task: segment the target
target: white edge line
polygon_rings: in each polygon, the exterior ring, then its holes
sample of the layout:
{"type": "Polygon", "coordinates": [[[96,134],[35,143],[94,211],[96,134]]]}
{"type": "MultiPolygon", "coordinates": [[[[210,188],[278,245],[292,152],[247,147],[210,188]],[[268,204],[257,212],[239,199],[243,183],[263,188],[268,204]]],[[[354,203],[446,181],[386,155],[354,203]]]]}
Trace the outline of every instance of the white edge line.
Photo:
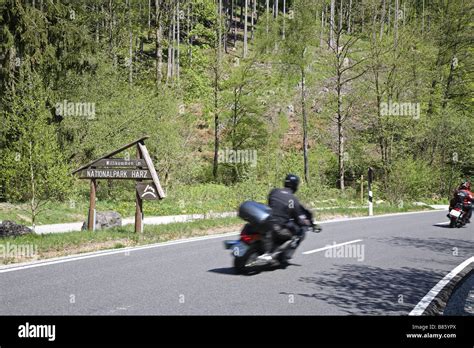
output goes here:
{"type": "Polygon", "coordinates": [[[301,253],[305,255],[321,251],[344,245],[360,242],[363,240],[361,239],[351,241],[342,243],[330,245],[328,245],[325,247],[308,251],[301,253]]]}
{"type": "Polygon", "coordinates": [[[415,307],[408,315],[415,316],[419,316],[423,314],[423,313],[431,302],[438,294],[449,282],[452,279],[460,272],[471,263],[474,262],[474,256],[473,256],[463,262],[451,271],[430,290],[415,307]]]}
{"type": "Polygon", "coordinates": [[[131,247],[109,250],[105,250],[86,253],[67,256],[54,258],[46,260],[35,261],[31,262],[4,266],[0,266],[0,273],[3,273],[32,268],[67,262],[80,260],[97,257],[117,254],[148,249],[192,242],[204,240],[215,239],[238,234],[240,232],[238,231],[230,232],[208,236],[196,237],[166,242],[158,243],[135,247],[131,247]]]}

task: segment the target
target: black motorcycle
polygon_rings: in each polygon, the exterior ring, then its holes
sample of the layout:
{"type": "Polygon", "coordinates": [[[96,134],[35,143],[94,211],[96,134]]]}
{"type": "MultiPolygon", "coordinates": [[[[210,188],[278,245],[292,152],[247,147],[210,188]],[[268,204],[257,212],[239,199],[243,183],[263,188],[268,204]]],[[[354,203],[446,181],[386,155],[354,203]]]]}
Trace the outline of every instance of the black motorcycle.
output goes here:
{"type": "MultiPolygon", "coordinates": [[[[264,253],[262,237],[262,230],[270,228],[269,224],[271,217],[271,208],[263,204],[252,201],[246,201],[239,208],[239,217],[248,222],[244,226],[241,232],[239,240],[228,240],[224,241],[225,248],[231,250],[234,257],[234,267],[237,273],[246,274],[256,272],[264,268],[271,266],[286,265],[293,255],[295,251],[305,237],[306,232],[319,232],[323,229],[313,223],[313,216],[311,212],[303,207],[304,215],[299,217],[301,221],[296,231],[291,239],[283,242],[274,241],[275,248],[272,253],[272,261],[264,261],[257,258],[264,253]]],[[[290,220],[290,224],[295,223],[290,220]]]]}

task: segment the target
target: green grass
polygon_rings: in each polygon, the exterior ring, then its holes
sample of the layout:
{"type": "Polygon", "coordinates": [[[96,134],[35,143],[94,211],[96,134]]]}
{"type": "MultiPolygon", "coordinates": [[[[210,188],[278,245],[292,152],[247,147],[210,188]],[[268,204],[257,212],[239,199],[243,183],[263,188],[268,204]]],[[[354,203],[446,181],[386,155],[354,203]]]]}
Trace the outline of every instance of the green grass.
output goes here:
{"type": "MultiPolygon", "coordinates": [[[[93,231],[82,231],[66,233],[60,233],[40,235],[30,235],[15,237],[0,238],[0,250],[7,250],[8,246],[17,245],[29,245],[34,248],[39,259],[104,249],[116,249],[128,246],[135,246],[172,240],[207,235],[210,231],[217,232],[223,232],[236,230],[242,222],[239,218],[223,218],[212,220],[197,220],[192,222],[182,223],[176,223],[164,225],[145,225],[143,233],[139,234],[134,233],[134,225],[129,225],[118,228],[114,228],[92,232],[93,231]]],[[[9,255],[0,254],[0,263],[9,263],[28,260],[21,260],[15,257],[8,257],[9,255]]]]}
{"type": "MultiPolygon", "coordinates": [[[[246,200],[254,200],[266,203],[267,195],[272,186],[267,184],[242,183],[234,186],[229,186],[214,184],[188,185],[169,190],[167,197],[160,201],[145,201],[143,205],[145,216],[159,216],[216,212],[236,211],[240,203],[246,200]]],[[[82,221],[86,219],[89,204],[84,195],[79,198],[73,198],[66,202],[53,202],[48,205],[46,210],[37,217],[36,225],[82,221]]],[[[360,196],[356,191],[347,189],[344,194],[335,189],[318,192],[303,186],[298,195],[302,201],[311,207],[339,207],[344,209],[348,207],[361,205],[360,196]]],[[[98,212],[111,210],[119,212],[124,217],[133,217],[135,212],[135,204],[133,191],[122,188],[110,193],[109,197],[118,197],[114,201],[99,198],[96,203],[98,212]]],[[[0,203],[0,220],[12,220],[18,223],[30,225],[29,215],[26,210],[27,204],[16,204],[0,203]]],[[[396,211],[405,211],[418,208],[405,204],[403,208],[385,202],[376,206],[378,210],[389,212],[396,211]]]]}

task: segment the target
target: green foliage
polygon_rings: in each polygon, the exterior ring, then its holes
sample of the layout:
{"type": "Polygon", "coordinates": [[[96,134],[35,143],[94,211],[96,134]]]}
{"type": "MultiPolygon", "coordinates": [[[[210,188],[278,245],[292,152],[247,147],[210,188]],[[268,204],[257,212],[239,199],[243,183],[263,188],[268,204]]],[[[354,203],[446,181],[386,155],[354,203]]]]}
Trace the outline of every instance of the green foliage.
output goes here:
{"type": "Polygon", "coordinates": [[[46,94],[37,75],[33,74],[17,85],[15,93],[8,94],[7,98],[11,112],[4,112],[5,125],[6,133],[12,135],[5,148],[0,149],[2,171],[0,179],[4,184],[7,199],[13,202],[21,202],[28,201],[33,223],[34,223],[36,216],[47,201],[56,199],[61,201],[70,190],[70,179],[69,168],[59,147],[57,139],[57,131],[55,125],[50,124],[49,114],[45,104],[46,94]]]}

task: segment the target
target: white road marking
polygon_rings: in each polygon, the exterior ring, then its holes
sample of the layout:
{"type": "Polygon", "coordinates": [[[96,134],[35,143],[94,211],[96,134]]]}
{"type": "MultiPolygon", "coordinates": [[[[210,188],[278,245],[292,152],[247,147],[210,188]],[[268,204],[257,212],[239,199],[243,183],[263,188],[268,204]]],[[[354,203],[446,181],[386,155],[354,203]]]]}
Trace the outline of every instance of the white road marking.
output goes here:
{"type": "Polygon", "coordinates": [[[455,268],[450,272],[431,289],[415,307],[409,314],[413,316],[419,316],[423,314],[423,313],[431,302],[438,294],[454,277],[471,263],[474,263],[474,256],[473,256],[463,262],[455,268]]]}
{"type": "Polygon", "coordinates": [[[314,253],[337,247],[344,245],[360,242],[363,240],[359,239],[356,239],[358,240],[355,240],[338,244],[330,245],[329,245],[325,247],[312,250],[301,253],[305,255],[314,253]]]}
{"type": "Polygon", "coordinates": [[[0,273],[4,273],[9,272],[39,267],[68,262],[103,256],[117,254],[142,250],[172,245],[181,244],[197,241],[213,239],[229,236],[232,236],[240,233],[236,231],[227,233],[208,236],[198,237],[167,242],[159,243],[136,247],[130,247],[110,250],[106,250],[75,255],[60,257],[42,261],[36,261],[25,263],[18,265],[9,265],[0,267],[0,273]]]}

